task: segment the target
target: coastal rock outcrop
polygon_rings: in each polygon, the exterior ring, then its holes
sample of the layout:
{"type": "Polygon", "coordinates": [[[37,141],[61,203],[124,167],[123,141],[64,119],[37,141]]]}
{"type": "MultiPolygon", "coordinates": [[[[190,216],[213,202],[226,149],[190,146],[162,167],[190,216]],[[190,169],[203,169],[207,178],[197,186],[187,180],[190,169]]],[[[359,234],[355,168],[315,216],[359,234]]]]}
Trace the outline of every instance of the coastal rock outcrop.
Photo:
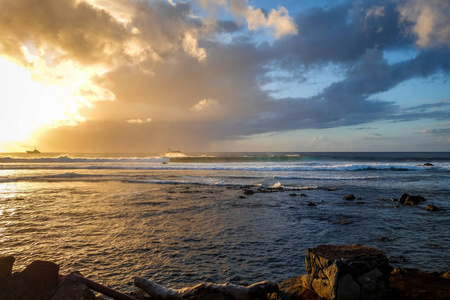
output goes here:
{"type": "Polygon", "coordinates": [[[391,294],[391,299],[407,300],[445,300],[450,299],[450,279],[446,278],[442,275],[436,272],[430,273],[415,269],[403,268],[397,268],[392,271],[390,278],[391,294]]]}
{"type": "Polygon", "coordinates": [[[24,300],[50,300],[54,294],[59,282],[59,266],[51,262],[37,260],[33,262],[22,271],[14,273],[3,280],[0,286],[0,299],[5,300],[15,300],[19,299],[24,300]]]}
{"type": "Polygon", "coordinates": [[[356,245],[343,245],[339,246],[331,245],[321,245],[306,251],[306,268],[307,274],[302,279],[303,286],[312,290],[320,296],[326,299],[380,299],[387,294],[389,285],[389,275],[392,269],[388,264],[388,260],[381,250],[373,248],[356,245]]]}
{"type": "Polygon", "coordinates": [[[55,294],[50,300],[95,300],[97,299],[94,293],[83,283],[79,281],[77,276],[74,275],[77,273],[72,273],[65,277],[64,281],[59,285],[57,290],[55,294]]]}
{"type": "Polygon", "coordinates": [[[12,274],[12,269],[15,259],[13,256],[3,256],[1,257],[0,258],[0,280],[4,280],[5,279],[12,274]]]}

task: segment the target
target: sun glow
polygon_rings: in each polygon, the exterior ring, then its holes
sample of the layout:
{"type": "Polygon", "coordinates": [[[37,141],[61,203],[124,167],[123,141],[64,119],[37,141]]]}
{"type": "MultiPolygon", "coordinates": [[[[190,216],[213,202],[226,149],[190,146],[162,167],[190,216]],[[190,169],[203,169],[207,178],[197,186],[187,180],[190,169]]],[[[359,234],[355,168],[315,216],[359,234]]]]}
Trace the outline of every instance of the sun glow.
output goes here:
{"type": "Polygon", "coordinates": [[[0,99],[0,129],[0,151],[21,151],[36,144],[35,135],[41,127],[56,126],[73,121],[76,116],[76,105],[72,92],[63,85],[58,85],[50,83],[42,83],[32,79],[32,75],[29,70],[10,61],[4,58],[0,57],[0,84],[1,90],[0,99]]]}

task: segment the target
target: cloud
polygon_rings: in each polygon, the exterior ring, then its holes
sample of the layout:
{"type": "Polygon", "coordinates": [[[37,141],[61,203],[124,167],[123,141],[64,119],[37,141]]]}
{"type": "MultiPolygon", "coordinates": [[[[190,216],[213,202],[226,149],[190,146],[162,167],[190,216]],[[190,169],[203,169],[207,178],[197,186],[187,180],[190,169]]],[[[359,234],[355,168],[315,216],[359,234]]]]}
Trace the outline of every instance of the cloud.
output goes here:
{"type": "Polygon", "coordinates": [[[203,99],[194,105],[190,110],[193,111],[204,111],[213,109],[217,109],[219,106],[220,105],[218,101],[214,99],[203,99]]]}
{"type": "Polygon", "coordinates": [[[297,25],[289,15],[289,11],[284,7],[280,5],[277,9],[273,9],[268,13],[259,8],[248,5],[248,0],[230,0],[229,4],[224,0],[196,0],[202,7],[215,12],[220,7],[231,12],[239,21],[244,20],[247,22],[248,29],[255,31],[261,28],[273,31],[273,36],[277,39],[281,38],[287,35],[294,35],[298,33],[297,25]]]}
{"type": "Polygon", "coordinates": [[[418,37],[416,42],[419,46],[426,47],[430,47],[440,45],[450,46],[450,21],[448,17],[450,13],[450,2],[446,0],[423,1],[417,0],[409,0],[399,7],[402,19],[412,23],[410,30],[418,37]]]}
{"type": "Polygon", "coordinates": [[[188,33],[184,36],[183,41],[183,48],[185,52],[193,57],[199,59],[197,60],[202,61],[207,57],[205,49],[201,48],[198,47],[198,42],[196,38],[191,34],[188,33]]]}
{"type": "Polygon", "coordinates": [[[29,51],[40,59],[51,70],[63,61],[89,68],[88,81],[76,88],[78,97],[90,103],[78,111],[84,119],[75,126],[62,126],[47,131],[39,138],[56,148],[62,138],[70,140],[65,147],[79,151],[99,151],[122,145],[135,151],[181,147],[184,151],[204,149],[215,142],[246,138],[253,135],[307,129],[321,129],[356,125],[360,129],[374,129],[362,125],[380,120],[401,121],[450,118],[446,100],[403,108],[398,103],[379,100],[378,95],[414,78],[426,78],[437,73],[450,74],[450,57],[448,49],[435,45],[441,36],[435,32],[444,21],[434,21],[426,48],[420,48],[416,57],[396,63],[387,63],[385,51],[406,49],[414,46],[417,38],[406,35],[400,25],[414,28],[418,17],[409,19],[404,14],[405,6],[398,6],[396,1],[385,1],[381,7],[378,1],[346,2],[301,11],[295,18],[291,18],[287,9],[282,7],[268,11],[250,6],[246,0],[214,1],[203,0],[196,2],[211,10],[224,10],[234,14],[234,19],[220,19],[218,13],[212,17],[195,11],[189,2],[135,1],[92,1],[95,5],[80,1],[63,0],[53,1],[5,0],[0,3],[0,53],[14,58],[33,68],[21,47],[34,44],[29,51]],[[307,97],[290,96],[275,99],[262,85],[302,79],[312,70],[324,70],[330,66],[340,71],[339,80],[331,81],[314,95],[307,97]],[[254,30],[271,30],[277,39],[269,44],[253,38],[254,30]],[[231,38],[225,43],[216,37],[224,32],[231,38]],[[239,20],[247,22],[248,29],[239,24],[239,20]],[[10,13],[17,18],[8,23],[10,13]],[[127,7],[122,14],[120,7],[127,7]]]}
{"type": "Polygon", "coordinates": [[[259,27],[266,28],[273,28],[275,38],[279,38],[283,37],[287,35],[294,35],[298,33],[297,27],[293,20],[289,15],[288,10],[282,6],[278,7],[278,10],[272,9],[267,15],[260,9],[255,9],[249,5],[245,13],[246,20],[248,24],[248,28],[252,30],[258,30],[259,27]]]}
{"type": "Polygon", "coordinates": [[[146,118],[148,119],[135,119],[127,120],[127,123],[132,124],[142,124],[151,122],[153,120],[150,118],[146,118]]]}

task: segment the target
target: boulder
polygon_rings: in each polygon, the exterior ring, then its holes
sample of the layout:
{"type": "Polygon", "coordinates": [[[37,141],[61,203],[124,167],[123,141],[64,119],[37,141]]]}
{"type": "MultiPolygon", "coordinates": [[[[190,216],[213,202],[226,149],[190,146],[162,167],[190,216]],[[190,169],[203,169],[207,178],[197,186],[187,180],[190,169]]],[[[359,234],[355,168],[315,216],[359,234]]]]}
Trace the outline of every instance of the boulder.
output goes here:
{"type": "Polygon", "coordinates": [[[50,300],[54,294],[58,285],[59,271],[59,266],[53,263],[44,261],[34,261],[21,272],[19,273],[14,273],[5,280],[0,288],[0,299],[5,300],[50,300]]]}
{"type": "Polygon", "coordinates": [[[344,196],[343,195],[342,199],[347,200],[355,200],[355,196],[353,194],[349,194],[344,196]]]}
{"type": "Polygon", "coordinates": [[[72,275],[75,273],[72,273],[67,276],[63,282],[58,288],[56,293],[51,300],[95,300],[96,298],[95,294],[83,283],[78,280],[76,276],[72,275]]]}
{"type": "Polygon", "coordinates": [[[1,256],[0,259],[0,281],[5,279],[11,275],[12,273],[12,268],[15,261],[15,258],[12,256],[1,256]]]}
{"type": "Polygon", "coordinates": [[[427,200],[419,195],[416,196],[411,196],[407,197],[404,203],[406,205],[416,205],[423,201],[425,201],[427,200]]]}
{"type": "Polygon", "coordinates": [[[416,205],[422,202],[427,200],[423,197],[419,195],[413,196],[411,196],[407,194],[404,194],[400,197],[399,202],[405,205],[416,205]]]}
{"type": "Polygon", "coordinates": [[[425,208],[425,210],[430,211],[439,211],[439,208],[433,205],[427,205],[425,208]]]}
{"type": "Polygon", "coordinates": [[[424,163],[423,166],[426,167],[432,167],[435,166],[431,163],[424,163]]]}
{"type": "Polygon", "coordinates": [[[323,298],[318,295],[310,289],[306,288],[303,284],[303,278],[306,276],[298,276],[285,280],[278,284],[279,288],[279,292],[271,294],[269,297],[270,300],[322,300],[323,298]]]}
{"type": "Polygon", "coordinates": [[[254,193],[254,191],[250,189],[246,189],[242,192],[246,195],[253,195],[254,193]]]}
{"type": "Polygon", "coordinates": [[[356,245],[320,245],[311,249],[307,249],[306,256],[306,270],[307,274],[303,279],[303,285],[312,290],[320,296],[326,299],[381,299],[387,294],[389,281],[388,281],[391,268],[388,263],[388,260],[381,250],[373,248],[356,245]]]}
{"type": "Polygon", "coordinates": [[[391,299],[432,300],[442,300],[450,298],[450,279],[444,278],[438,273],[429,273],[415,269],[403,268],[397,268],[392,271],[390,278],[391,294],[391,299]]]}

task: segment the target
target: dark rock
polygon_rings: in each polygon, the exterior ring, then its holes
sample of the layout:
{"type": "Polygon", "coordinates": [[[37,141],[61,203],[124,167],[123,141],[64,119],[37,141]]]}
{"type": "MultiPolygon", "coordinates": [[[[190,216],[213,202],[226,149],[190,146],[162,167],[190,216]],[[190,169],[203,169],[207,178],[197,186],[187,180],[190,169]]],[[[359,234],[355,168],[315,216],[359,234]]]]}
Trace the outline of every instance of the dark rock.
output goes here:
{"type": "Polygon", "coordinates": [[[13,274],[6,279],[0,289],[0,299],[5,300],[50,300],[54,294],[58,283],[59,266],[53,263],[44,261],[34,261],[21,272],[13,274]]]}
{"type": "Polygon", "coordinates": [[[416,205],[423,201],[425,201],[427,200],[419,195],[416,196],[408,196],[405,200],[404,204],[407,205],[416,205]]]}
{"type": "Polygon", "coordinates": [[[0,281],[7,278],[8,277],[12,274],[12,269],[15,259],[13,256],[3,256],[1,257],[0,258],[0,281]]]}
{"type": "Polygon", "coordinates": [[[406,200],[409,196],[409,195],[405,193],[405,194],[402,195],[398,201],[403,204],[404,204],[406,200]]]}
{"type": "Polygon", "coordinates": [[[425,210],[430,211],[439,211],[439,208],[433,205],[427,205],[425,208],[425,210]]]}
{"type": "Polygon", "coordinates": [[[391,291],[391,298],[394,299],[440,300],[449,299],[450,293],[450,279],[445,278],[435,273],[429,273],[415,269],[401,268],[397,268],[392,271],[389,280],[391,291]]]}
{"type": "Polygon", "coordinates": [[[317,205],[313,202],[309,202],[307,205],[307,206],[314,207],[317,205]]]}
{"type": "Polygon", "coordinates": [[[303,193],[299,196],[303,197],[307,197],[307,195],[303,193]]]}
{"type": "Polygon", "coordinates": [[[411,196],[407,194],[404,194],[400,197],[399,202],[406,205],[416,205],[423,201],[425,201],[427,200],[423,197],[419,195],[415,196],[411,196]]]}
{"type": "Polygon", "coordinates": [[[431,167],[435,166],[431,163],[426,163],[422,165],[425,167],[431,167]]]}
{"type": "Polygon", "coordinates": [[[448,270],[442,274],[441,277],[448,279],[450,279],[450,270],[448,270]]]}
{"type": "Polygon", "coordinates": [[[246,197],[241,195],[242,196],[240,196],[237,198],[243,199],[247,198],[246,197]]]}
{"type": "Polygon", "coordinates": [[[270,295],[269,299],[272,300],[320,300],[324,299],[316,294],[313,290],[307,288],[302,284],[303,280],[301,279],[305,276],[298,276],[300,277],[295,277],[282,281],[279,285],[279,292],[275,294],[270,295]]]}
{"type": "Polygon", "coordinates": [[[353,194],[349,194],[344,196],[343,195],[342,199],[347,200],[355,200],[355,196],[353,194]]]}
{"type": "Polygon", "coordinates": [[[356,245],[343,245],[339,246],[331,245],[321,245],[306,251],[306,267],[307,275],[302,278],[302,284],[307,287],[313,290],[320,296],[326,299],[381,299],[387,294],[388,288],[388,279],[392,268],[388,265],[388,260],[381,250],[373,248],[356,245]]]}
{"type": "Polygon", "coordinates": [[[51,300],[95,300],[96,298],[95,294],[83,283],[78,280],[73,274],[68,275],[61,285],[59,286],[57,291],[51,300]]]}
{"type": "Polygon", "coordinates": [[[250,189],[246,189],[242,192],[246,195],[253,195],[254,193],[254,191],[250,189]]]}
{"type": "Polygon", "coordinates": [[[391,201],[396,202],[398,202],[400,200],[396,198],[391,198],[391,201]]]}
{"type": "Polygon", "coordinates": [[[290,193],[289,196],[293,196],[293,197],[298,195],[295,193],[290,193]]]}

